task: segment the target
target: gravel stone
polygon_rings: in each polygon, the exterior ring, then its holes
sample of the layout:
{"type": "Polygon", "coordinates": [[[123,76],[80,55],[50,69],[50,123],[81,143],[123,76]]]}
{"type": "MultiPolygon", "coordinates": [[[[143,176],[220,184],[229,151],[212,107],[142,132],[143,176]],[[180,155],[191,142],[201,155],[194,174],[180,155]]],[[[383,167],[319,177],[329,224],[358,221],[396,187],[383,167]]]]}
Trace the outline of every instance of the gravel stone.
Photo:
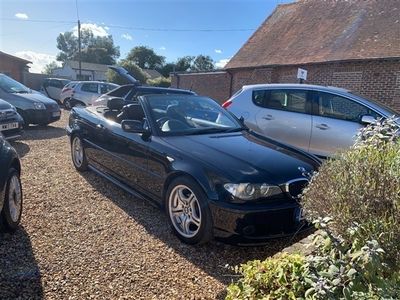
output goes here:
{"type": "Polygon", "coordinates": [[[226,285],[236,278],[225,266],[243,263],[251,259],[265,259],[288,245],[289,240],[279,240],[262,247],[241,247],[224,244],[216,241],[202,246],[189,246],[180,242],[171,232],[165,214],[145,201],[133,197],[92,172],[80,173],[75,170],[71,162],[69,140],[65,132],[69,112],[63,111],[61,120],[46,127],[31,126],[25,133],[23,139],[12,143],[22,159],[22,180],[24,196],[24,210],[20,229],[14,234],[0,234],[0,299],[189,299],[224,299],[226,285]]]}

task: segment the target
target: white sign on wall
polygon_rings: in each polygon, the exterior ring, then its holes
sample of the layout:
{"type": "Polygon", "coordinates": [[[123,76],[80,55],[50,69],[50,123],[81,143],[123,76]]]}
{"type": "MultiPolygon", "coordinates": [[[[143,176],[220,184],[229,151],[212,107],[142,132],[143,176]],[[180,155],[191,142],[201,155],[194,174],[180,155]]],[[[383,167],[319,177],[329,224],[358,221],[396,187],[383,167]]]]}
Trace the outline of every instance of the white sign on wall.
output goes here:
{"type": "Polygon", "coordinates": [[[298,67],[297,78],[300,79],[306,80],[307,78],[307,70],[299,68],[298,67]]]}

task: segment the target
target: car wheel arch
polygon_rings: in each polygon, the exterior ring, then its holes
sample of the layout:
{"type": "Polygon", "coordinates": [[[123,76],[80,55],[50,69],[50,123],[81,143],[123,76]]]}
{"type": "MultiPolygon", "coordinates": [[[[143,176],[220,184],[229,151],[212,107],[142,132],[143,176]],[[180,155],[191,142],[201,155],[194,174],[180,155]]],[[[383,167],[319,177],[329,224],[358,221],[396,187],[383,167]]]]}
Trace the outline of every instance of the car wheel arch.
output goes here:
{"type": "Polygon", "coordinates": [[[208,183],[206,184],[200,180],[199,181],[196,177],[189,173],[181,170],[177,171],[175,171],[169,174],[166,179],[163,186],[162,202],[162,206],[165,207],[166,194],[168,190],[168,188],[173,180],[179,177],[187,177],[193,180],[199,185],[205,194],[208,198],[211,196],[210,193],[211,188],[208,183]]]}

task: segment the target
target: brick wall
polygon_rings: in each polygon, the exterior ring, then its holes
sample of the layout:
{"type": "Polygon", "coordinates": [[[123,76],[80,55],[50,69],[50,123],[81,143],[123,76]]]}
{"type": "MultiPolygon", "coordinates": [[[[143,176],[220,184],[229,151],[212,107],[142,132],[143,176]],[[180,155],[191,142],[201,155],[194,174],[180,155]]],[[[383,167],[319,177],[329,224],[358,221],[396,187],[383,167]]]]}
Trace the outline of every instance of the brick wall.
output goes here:
{"type": "Polygon", "coordinates": [[[0,61],[0,73],[3,73],[8,76],[22,83],[23,77],[22,73],[26,67],[26,64],[20,62],[15,60],[9,59],[1,56],[0,61]]]}
{"type": "Polygon", "coordinates": [[[193,73],[177,74],[171,75],[171,87],[193,90],[198,94],[207,96],[220,101],[228,100],[230,93],[229,89],[231,77],[227,72],[211,72],[209,73],[193,73]]]}
{"type": "MultiPolygon", "coordinates": [[[[296,77],[298,67],[308,70],[308,80],[304,83],[331,86],[335,86],[350,89],[366,97],[371,98],[384,103],[399,111],[400,111],[400,59],[394,59],[392,60],[376,60],[352,62],[342,62],[314,64],[295,66],[280,66],[268,68],[229,70],[229,73],[217,72],[219,73],[205,73],[185,75],[179,75],[180,79],[180,88],[191,88],[199,94],[206,95],[222,102],[245,84],[268,83],[295,83],[299,81],[296,77]],[[231,81],[230,74],[232,74],[232,83],[231,81]]],[[[172,77],[172,87],[177,87],[176,75],[172,77]]]]}

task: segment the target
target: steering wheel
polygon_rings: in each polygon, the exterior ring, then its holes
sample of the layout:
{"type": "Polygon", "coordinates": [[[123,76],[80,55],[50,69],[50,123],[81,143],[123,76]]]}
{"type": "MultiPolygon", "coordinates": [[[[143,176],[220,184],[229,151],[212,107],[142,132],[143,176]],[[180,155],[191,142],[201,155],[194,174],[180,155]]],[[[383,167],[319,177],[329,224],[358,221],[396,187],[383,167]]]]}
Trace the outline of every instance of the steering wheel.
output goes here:
{"type": "Polygon", "coordinates": [[[166,122],[171,118],[167,117],[162,117],[158,119],[157,118],[156,122],[159,126],[161,128],[165,122],[166,122]]]}

